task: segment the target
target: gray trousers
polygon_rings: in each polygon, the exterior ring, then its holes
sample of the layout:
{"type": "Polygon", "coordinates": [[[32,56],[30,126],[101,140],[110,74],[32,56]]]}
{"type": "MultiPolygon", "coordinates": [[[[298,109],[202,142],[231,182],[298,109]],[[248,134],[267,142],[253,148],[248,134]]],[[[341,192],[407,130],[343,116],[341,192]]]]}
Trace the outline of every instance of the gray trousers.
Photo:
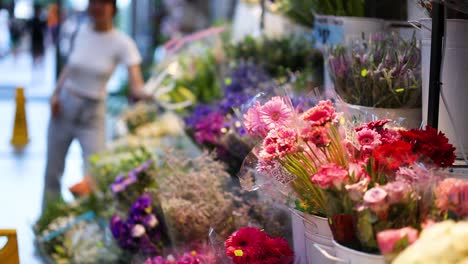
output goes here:
{"type": "Polygon", "coordinates": [[[86,172],[89,168],[89,156],[102,151],[105,149],[106,132],[105,117],[106,110],[105,105],[105,100],[94,100],[80,97],[62,88],[60,96],[61,108],[60,115],[56,118],[51,117],[49,123],[47,141],[47,158],[44,189],[44,202],[52,200],[60,197],[61,191],[61,181],[65,166],[66,155],[73,140],[77,139],[82,149],[82,155],[86,172]]]}

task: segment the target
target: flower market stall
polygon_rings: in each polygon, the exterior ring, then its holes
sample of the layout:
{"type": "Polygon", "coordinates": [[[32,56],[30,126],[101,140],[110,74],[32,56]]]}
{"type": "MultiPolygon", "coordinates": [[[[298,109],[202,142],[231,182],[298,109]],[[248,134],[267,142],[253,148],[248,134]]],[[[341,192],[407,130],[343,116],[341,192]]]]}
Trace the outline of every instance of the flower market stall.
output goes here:
{"type": "MultiPolygon", "coordinates": [[[[468,178],[459,170],[452,169],[458,161],[455,151],[460,143],[434,128],[422,123],[423,81],[426,77],[421,62],[425,60],[418,35],[406,39],[386,28],[382,19],[366,17],[368,1],[291,1],[264,2],[264,12],[277,16],[287,16],[286,30],[262,35],[260,26],[252,29],[254,36],[241,37],[236,30],[232,36],[227,26],[210,28],[167,43],[164,58],[154,65],[152,77],[146,82],[146,88],[154,93],[154,102],[141,102],[127,106],[113,118],[115,132],[106,152],[91,157],[91,169],[83,181],[70,188],[75,197],[73,202],[56,201],[49,204],[34,226],[37,247],[47,263],[108,263],[189,264],[234,263],[238,264],[405,263],[465,263],[468,259],[468,178]],[[293,22],[300,22],[307,32],[288,28],[293,22]],[[351,21],[358,21],[366,27],[355,27],[351,21]],[[333,88],[325,87],[328,76],[333,88]],[[333,20],[341,23],[323,24],[333,20]]],[[[260,8],[260,1],[242,2],[238,12],[260,8]]],[[[258,21],[262,17],[250,17],[244,21],[258,21]]],[[[269,18],[262,21],[268,24],[278,20],[269,18]]],[[[426,7],[432,1],[421,1],[426,7]]]]}

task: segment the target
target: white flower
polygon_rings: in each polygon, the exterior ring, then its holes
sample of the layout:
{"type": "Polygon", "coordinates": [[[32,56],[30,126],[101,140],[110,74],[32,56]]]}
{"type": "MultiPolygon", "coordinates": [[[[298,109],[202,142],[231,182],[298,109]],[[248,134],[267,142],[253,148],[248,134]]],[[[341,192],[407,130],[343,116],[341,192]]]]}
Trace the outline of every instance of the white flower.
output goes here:
{"type": "Polygon", "coordinates": [[[152,214],[150,215],[149,216],[147,220],[147,225],[151,228],[153,228],[159,224],[158,219],[152,214]]]}
{"type": "Polygon", "coordinates": [[[133,237],[140,237],[144,235],[146,231],[143,225],[137,224],[132,228],[132,229],[131,233],[133,237]]]}

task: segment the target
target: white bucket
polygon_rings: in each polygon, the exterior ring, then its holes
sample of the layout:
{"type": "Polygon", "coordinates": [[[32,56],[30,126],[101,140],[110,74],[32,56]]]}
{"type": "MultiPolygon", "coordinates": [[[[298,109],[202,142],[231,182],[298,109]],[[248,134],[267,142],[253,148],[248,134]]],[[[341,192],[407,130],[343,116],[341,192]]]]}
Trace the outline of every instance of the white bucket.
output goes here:
{"type": "Polygon", "coordinates": [[[235,14],[233,19],[232,34],[232,41],[237,42],[243,40],[246,36],[251,35],[249,36],[257,37],[261,35],[260,25],[261,17],[261,7],[257,4],[248,4],[238,0],[238,4],[236,5],[235,14]]]}
{"type": "Polygon", "coordinates": [[[299,212],[295,210],[291,212],[291,221],[293,237],[293,242],[296,261],[296,264],[307,264],[306,262],[306,258],[305,235],[305,226],[303,222],[303,220],[302,213],[299,212]]]}
{"type": "Polygon", "coordinates": [[[266,10],[265,14],[264,35],[271,38],[278,38],[291,35],[309,35],[313,32],[312,28],[307,27],[296,23],[284,16],[280,14],[274,13],[266,10]]]}
{"type": "Polygon", "coordinates": [[[329,254],[334,255],[333,242],[333,235],[328,223],[328,219],[326,218],[316,216],[309,214],[302,214],[303,216],[304,234],[306,255],[307,263],[320,264],[333,264],[334,262],[321,254],[314,245],[318,244],[329,252],[329,254]]]}
{"type": "MultiPolygon", "coordinates": [[[[467,87],[468,83],[468,20],[446,19],[447,23],[445,35],[446,37],[443,64],[443,74],[441,77],[442,86],[441,91],[447,101],[447,106],[440,97],[439,116],[439,128],[449,139],[452,144],[457,148],[456,152],[457,156],[461,156],[462,152],[468,153],[468,119],[465,114],[468,113],[468,91],[467,87]],[[452,124],[449,116],[448,109],[453,118],[454,124],[452,124]]],[[[432,23],[431,19],[422,19],[420,22],[422,27],[421,31],[422,39],[422,96],[423,100],[422,104],[423,122],[427,125],[427,120],[429,85],[431,45],[431,33],[432,23]]]]}
{"type": "MultiPolygon", "coordinates": [[[[328,47],[340,44],[350,44],[353,40],[362,39],[367,39],[370,34],[384,31],[385,25],[384,20],[372,18],[350,17],[327,16],[321,15],[315,15],[314,30],[314,36],[316,41],[315,46],[325,52],[328,47]]],[[[328,67],[328,60],[325,60],[324,81],[325,89],[328,90],[333,89],[333,83],[330,77],[328,67]]]]}
{"type": "Polygon", "coordinates": [[[373,121],[380,119],[390,119],[394,121],[403,127],[408,128],[419,128],[421,124],[421,108],[381,108],[369,107],[357,105],[349,104],[345,104],[343,111],[348,111],[350,115],[366,122],[373,121]]]}

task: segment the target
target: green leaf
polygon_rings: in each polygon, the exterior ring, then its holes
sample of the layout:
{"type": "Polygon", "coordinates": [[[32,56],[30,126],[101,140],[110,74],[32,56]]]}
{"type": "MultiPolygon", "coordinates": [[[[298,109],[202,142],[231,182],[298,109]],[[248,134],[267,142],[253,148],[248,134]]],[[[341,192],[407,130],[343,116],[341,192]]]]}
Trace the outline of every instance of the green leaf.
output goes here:
{"type": "Polygon", "coordinates": [[[406,234],[403,238],[397,241],[394,248],[394,252],[400,252],[404,250],[409,244],[409,240],[407,235],[406,234]]]}

